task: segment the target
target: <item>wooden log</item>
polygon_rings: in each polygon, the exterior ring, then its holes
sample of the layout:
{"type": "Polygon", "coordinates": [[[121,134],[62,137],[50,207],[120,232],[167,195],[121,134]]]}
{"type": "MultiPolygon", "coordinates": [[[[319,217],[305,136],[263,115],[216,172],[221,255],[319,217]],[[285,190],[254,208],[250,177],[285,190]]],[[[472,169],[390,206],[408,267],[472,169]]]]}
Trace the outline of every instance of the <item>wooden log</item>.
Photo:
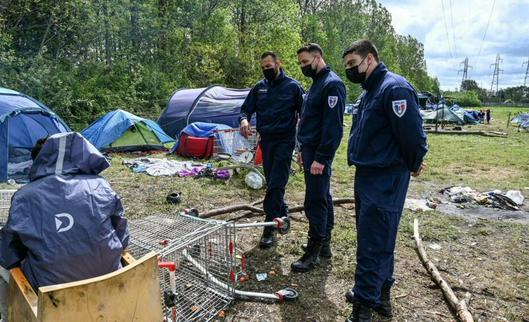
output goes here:
{"type": "MultiPolygon", "coordinates": [[[[239,219],[247,217],[251,217],[255,215],[260,215],[264,214],[264,210],[260,208],[254,206],[258,204],[263,202],[260,200],[255,202],[250,205],[246,204],[243,204],[220,208],[210,210],[206,212],[199,214],[199,218],[208,218],[224,214],[236,212],[236,211],[247,210],[247,211],[237,218],[239,219]]],[[[333,201],[333,205],[351,204],[352,202],[354,205],[354,198],[334,198],[333,201]]],[[[304,211],[304,205],[299,205],[297,206],[291,207],[288,209],[288,213],[292,213],[304,211]]]]}
{"type": "Polygon", "coordinates": [[[419,224],[417,218],[414,221],[414,237],[416,245],[416,250],[421,262],[434,281],[441,289],[446,299],[451,307],[456,313],[458,319],[463,322],[473,322],[474,320],[467,308],[465,300],[459,300],[450,287],[447,282],[443,279],[435,265],[429,260],[422,244],[419,232],[419,224]]]}
{"type": "MultiPolygon", "coordinates": [[[[354,204],[355,201],[354,198],[336,198],[332,200],[333,205],[352,204],[354,204]]],[[[288,213],[292,213],[304,211],[304,209],[305,209],[303,205],[299,205],[299,206],[292,207],[288,209],[288,213]]]]}
{"type": "Polygon", "coordinates": [[[226,207],[214,209],[211,210],[200,214],[199,215],[200,218],[208,218],[216,216],[223,214],[232,213],[237,211],[246,210],[253,212],[251,213],[264,214],[264,210],[261,209],[247,204],[239,204],[241,205],[237,205],[226,207]]]}

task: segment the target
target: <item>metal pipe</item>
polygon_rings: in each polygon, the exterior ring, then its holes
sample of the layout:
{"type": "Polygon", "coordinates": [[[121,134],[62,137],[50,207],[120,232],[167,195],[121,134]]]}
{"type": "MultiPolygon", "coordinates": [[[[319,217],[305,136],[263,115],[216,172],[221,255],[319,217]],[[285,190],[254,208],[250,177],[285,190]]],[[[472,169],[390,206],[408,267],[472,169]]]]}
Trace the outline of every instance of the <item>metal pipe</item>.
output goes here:
{"type": "Polygon", "coordinates": [[[277,227],[278,225],[278,223],[273,221],[269,222],[258,222],[243,224],[234,224],[235,228],[245,228],[264,227],[277,227]]]}
{"type": "MultiPolygon", "coordinates": [[[[207,272],[207,271],[204,267],[188,254],[186,250],[183,250],[182,255],[190,262],[200,271],[205,274],[207,278],[218,286],[227,290],[230,291],[230,286],[224,283],[213,276],[207,272]]],[[[255,292],[243,291],[238,290],[234,290],[235,295],[241,297],[259,298],[264,299],[280,300],[276,294],[255,292]]]]}

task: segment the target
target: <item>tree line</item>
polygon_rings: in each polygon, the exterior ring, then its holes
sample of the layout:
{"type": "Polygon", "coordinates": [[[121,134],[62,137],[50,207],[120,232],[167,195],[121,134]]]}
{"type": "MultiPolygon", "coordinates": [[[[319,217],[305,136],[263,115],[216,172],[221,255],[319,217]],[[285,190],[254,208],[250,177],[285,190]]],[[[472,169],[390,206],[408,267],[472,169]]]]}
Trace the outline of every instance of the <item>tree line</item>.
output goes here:
{"type": "MultiPolygon", "coordinates": [[[[250,87],[262,77],[258,63],[260,53],[270,50],[278,53],[288,74],[301,81],[307,89],[311,81],[303,77],[297,63],[296,50],[302,45],[309,42],[319,43],[325,51],[325,60],[345,79],[342,64],[342,51],[354,40],[364,38],[372,40],[378,47],[381,58],[392,71],[402,74],[420,91],[439,92],[439,81],[427,75],[423,45],[411,36],[397,34],[392,26],[390,12],[375,0],[128,0],[121,1],[100,0],[12,0],[0,2],[0,86],[18,90],[39,99],[52,108],[76,129],[80,129],[102,114],[119,107],[138,115],[156,119],[172,92],[179,88],[202,87],[215,84],[236,88],[250,87]]],[[[358,85],[348,84],[348,97],[352,102],[361,91],[358,85]]]]}

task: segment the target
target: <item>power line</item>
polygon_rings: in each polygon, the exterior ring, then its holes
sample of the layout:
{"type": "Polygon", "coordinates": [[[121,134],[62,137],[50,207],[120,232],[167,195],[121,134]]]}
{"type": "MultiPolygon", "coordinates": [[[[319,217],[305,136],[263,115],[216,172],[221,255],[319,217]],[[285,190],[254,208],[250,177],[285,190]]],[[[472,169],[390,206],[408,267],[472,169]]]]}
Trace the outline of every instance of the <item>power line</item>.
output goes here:
{"type": "Polygon", "coordinates": [[[443,15],[444,24],[445,28],[445,32],[447,40],[447,42],[451,58],[453,58],[454,57],[450,43],[450,39],[447,26],[445,9],[444,2],[445,1],[441,0],[443,15]]]}
{"type": "Polygon", "coordinates": [[[480,56],[482,51],[486,36],[490,23],[492,15],[493,14],[496,0],[493,0],[492,6],[491,9],[487,23],[480,48],[478,52],[478,57],[480,56]]]}
{"type": "Polygon", "coordinates": [[[453,19],[453,13],[452,4],[452,0],[449,0],[450,16],[452,32],[452,37],[453,43],[452,41],[454,51],[454,55],[457,56],[457,45],[455,37],[455,31],[453,19]]]}

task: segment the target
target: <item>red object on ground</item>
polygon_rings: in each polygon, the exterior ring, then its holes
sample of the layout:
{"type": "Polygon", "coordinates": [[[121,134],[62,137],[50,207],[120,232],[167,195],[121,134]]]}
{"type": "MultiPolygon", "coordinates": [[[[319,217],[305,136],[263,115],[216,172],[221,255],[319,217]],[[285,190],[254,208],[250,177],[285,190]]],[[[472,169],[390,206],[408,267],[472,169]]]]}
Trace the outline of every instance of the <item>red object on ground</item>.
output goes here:
{"type": "Polygon", "coordinates": [[[261,147],[260,149],[260,144],[258,144],[257,147],[255,159],[255,165],[259,166],[260,165],[261,165],[263,161],[262,152],[261,147]]]}
{"type": "Polygon", "coordinates": [[[185,157],[198,158],[203,158],[208,159],[213,155],[214,137],[205,138],[190,136],[184,133],[180,136],[178,148],[176,152],[178,154],[185,157]]]}

